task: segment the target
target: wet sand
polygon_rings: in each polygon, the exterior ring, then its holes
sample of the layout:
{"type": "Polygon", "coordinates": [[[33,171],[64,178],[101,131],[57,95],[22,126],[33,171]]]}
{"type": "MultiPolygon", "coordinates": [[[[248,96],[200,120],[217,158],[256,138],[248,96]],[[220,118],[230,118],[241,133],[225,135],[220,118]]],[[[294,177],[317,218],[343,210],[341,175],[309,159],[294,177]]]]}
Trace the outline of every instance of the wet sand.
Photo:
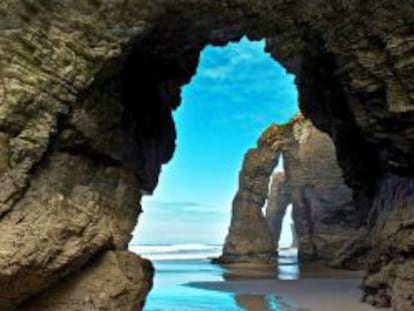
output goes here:
{"type": "Polygon", "coordinates": [[[269,311],[273,310],[290,311],[367,311],[379,310],[372,306],[361,302],[362,293],[360,286],[364,273],[363,271],[340,270],[316,263],[303,265],[299,268],[296,254],[291,248],[280,252],[277,265],[252,264],[234,264],[222,266],[226,269],[223,275],[225,281],[219,282],[196,282],[188,284],[193,287],[230,293],[234,294],[238,305],[249,311],[269,311]],[[276,307],[273,302],[277,303],[276,307]]]}
{"type": "Polygon", "coordinates": [[[242,280],[218,282],[202,282],[188,284],[192,286],[205,289],[228,292],[233,293],[237,296],[241,295],[251,311],[264,311],[268,310],[262,304],[255,301],[257,295],[263,296],[270,295],[274,295],[278,301],[282,301],[284,307],[284,311],[288,310],[331,311],[372,311],[377,309],[367,304],[360,302],[361,292],[359,288],[360,280],[355,278],[344,278],[340,279],[326,278],[307,278],[299,280],[289,280],[285,281],[272,279],[248,280],[242,280]]]}

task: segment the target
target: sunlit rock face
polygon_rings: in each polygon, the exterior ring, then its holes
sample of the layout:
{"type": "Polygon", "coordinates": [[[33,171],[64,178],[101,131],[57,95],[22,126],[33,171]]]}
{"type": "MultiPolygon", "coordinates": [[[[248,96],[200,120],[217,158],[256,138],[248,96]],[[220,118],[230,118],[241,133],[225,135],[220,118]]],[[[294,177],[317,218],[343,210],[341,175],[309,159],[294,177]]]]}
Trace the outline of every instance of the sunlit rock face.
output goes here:
{"type": "Polygon", "coordinates": [[[288,205],[293,203],[293,218],[298,239],[299,257],[302,263],[317,261],[326,264],[349,268],[361,268],[367,252],[366,241],[362,238],[355,241],[354,237],[360,237],[360,232],[366,232],[366,227],[360,223],[350,188],[345,185],[341,170],[337,163],[334,145],[329,136],[315,128],[310,121],[299,115],[283,126],[273,125],[266,130],[258,142],[257,147],[247,151],[239,179],[239,187],[233,203],[232,217],[228,235],[225,242],[222,256],[217,260],[221,263],[271,263],[275,258],[281,232],[282,222],[288,205]],[[282,155],[283,156],[285,172],[272,173],[282,155]],[[265,218],[262,214],[265,207],[265,218]]]}
{"type": "MultiPolygon", "coordinates": [[[[409,199],[411,178],[414,174],[414,135],[413,131],[414,99],[413,31],[412,26],[413,7],[410,1],[379,0],[375,1],[281,0],[220,0],[40,1],[5,0],[0,3],[0,216],[0,287],[9,289],[2,293],[0,305],[6,310],[21,306],[24,302],[50,290],[66,280],[88,281],[75,276],[94,262],[100,266],[99,257],[108,252],[125,250],[140,210],[139,205],[140,193],[151,193],[156,185],[161,165],[172,157],[175,144],[175,131],[170,112],[180,104],[180,87],[190,80],[195,71],[201,49],[207,44],[221,45],[246,35],[252,38],[267,38],[267,51],[297,77],[301,109],[318,127],[332,137],[346,181],[353,191],[359,219],[374,228],[373,246],[377,237],[387,236],[393,226],[401,224],[407,237],[414,231],[404,224],[412,210],[409,199]],[[387,183],[392,175],[399,183],[387,183]],[[393,193],[401,193],[397,201],[393,193]]],[[[380,248],[372,255],[375,268],[368,271],[367,290],[371,297],[381,296],[398,310],[406,310],[413,297],[396,289],[402,286],[409,289],[412,282],[412,247],[405,243],[404,248],[388,249],[380,248]],[[391,264],[404,272],[386,276],[376,286],[368,279],[391,264]]],[[[131,307],[143,301],[145,294],[128,295],[131,307]]]]}
{"type": "Polygon", "coordinates": [[[224,244],[222,256],[215,261],[224,264],[243,263],[274,264],[276,253],[275,242],[268,226],[262,212],[262,208],[267,198],[269,179],[273,170],[277,165],[280,154],[281,141],[280,132],[278,125],[273,125],[266,130],[260,138],[256,148],[250,149],[245,155],[242,168],[239,177],[239,187],[233,202],[231,222],[228,235],[224,244]]]}
{"type": "Polygon", "coordinates": [[[125,251],[109,251],[104,253],[95,260],[90,263],[85,265],[82,269],[74,274],[66,282],[62,282],[44,293],[25,302],[22,308],[26,310],[39,311],[37,310],[64,311],[73,309],[78,310],[122,310],[131,311],[140,310],[143,306],[147,294],[152,286],[153,268],[151,263],[125,251]]]}
{"type": "Polygon", "coordinates": [[[361,264],[359,256],[367,254],[360,254],[363,240],[353,244],[354,249],[347,247],[351,237],[355,237],[365,226],[360,226],[350,187],[346,186],[340,169],[337,163],[334,145],[328,135],[319,131],[307,120],[302,117],[298,116],[284,126],[281,153],[285,161],[284,166],[286,172],[273,173],[266,212],[266,219],[273,234],[275,242],[279,240],[281,229],[282,219],[289,204],[293,204],[293,218],[299,241],[299,256],[302,263],[313,261],[344,267],[357,267],[361,264]],[[343,255],[345,247],[347,253],[343,255]]]}

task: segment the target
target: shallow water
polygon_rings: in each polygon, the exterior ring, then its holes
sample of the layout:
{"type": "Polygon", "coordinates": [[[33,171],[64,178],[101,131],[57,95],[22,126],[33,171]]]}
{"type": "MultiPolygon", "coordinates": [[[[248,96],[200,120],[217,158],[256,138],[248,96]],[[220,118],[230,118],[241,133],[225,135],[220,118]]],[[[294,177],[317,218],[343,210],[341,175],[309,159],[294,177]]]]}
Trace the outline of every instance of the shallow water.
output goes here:
{"type": "Polygon", "coordinates": [[[295,252],[289,251],[280,256],[278,269],[250,270],[239,269],[235,270],[228,270],[220,266],[211,264],[207,257],[214,257],[220,254],[221,246],[213,245],[191,244],[189,245],[140,246],[132,246],[131,250],[152,260],[156,270],[154,286],[148,298],[144,311],[201,311],[205,310],[240,311],[244,310],[253,311],[282,311],[287,310],[282,304],[280,300],[271,295],[255,295],[250,293],[238,294],[207,289],[198,288],[190,283],[205,282],[219,282],[234,279],[277,278],[287,280],[298,278],[298,268],[295,252]]]}
{"type": "Polygon", "coordinates": [[[242,310],[263,311],[270,311],[283,310],[277,300],[271,295],[261,295],[235,294],[196,288],[188,283],[195,282],[224,281],[223,276],[226,271],[218,266],[210,264],[209,260],[205,259],[197,259],[193,260],[172,260],[154,261],[156,272],[154,287],[149,296],[144,311],[185,311],[208,310],[238,311],[242,310]]]}
{"type": "Polygon", "coordinates": [[[165,260],[161,261],[157,260],[153,262],[156,269],[156,275],[154,283],[154,287],[148,298],[145,311],[178,310],[186,311],[195,310],[240,310],[235,306],[233,297],[230,295],[213,291],[197,289],[184,284],[195,281],[222,281],[222,269],[216,266],[211,265],[208,260],[196,259],[194,260],[165,260]]]}

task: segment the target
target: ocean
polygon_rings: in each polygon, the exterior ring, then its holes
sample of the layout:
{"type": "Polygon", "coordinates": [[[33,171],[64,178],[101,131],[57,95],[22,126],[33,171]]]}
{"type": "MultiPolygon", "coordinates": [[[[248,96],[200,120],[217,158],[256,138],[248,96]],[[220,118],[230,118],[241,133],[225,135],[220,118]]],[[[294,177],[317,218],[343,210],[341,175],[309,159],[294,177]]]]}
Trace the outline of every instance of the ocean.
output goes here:
{"type": "MultiPolygon", "coordinates": [[[[217,265],[211,264],[209,258],[216,257],[220,254],[222,249],[222,245],[190,244],[179,244],[177,245],[152,245],[130,246],[130,250],[144,257],[152,260],[156,270],[154,286],[148,298],[144,311],[201,311],[205,310],[218,311],[238,311],[242,310],[253,311],[269,310],[270,311],[283,310],[273,295],[245,295],[198,288],[191,283],[201,282],[224,282],[231,277],[231,272],[217,265]],[[261,306],[259,310],[251,307],[253,299],[255,306],[261,306]]],[[[294,250],[289,250],[285,256],[281,256],[278,271],[266,271],[266,275],[261,277],[269,278],[294,279],[298,277],[298,269],[294,250]]]]}

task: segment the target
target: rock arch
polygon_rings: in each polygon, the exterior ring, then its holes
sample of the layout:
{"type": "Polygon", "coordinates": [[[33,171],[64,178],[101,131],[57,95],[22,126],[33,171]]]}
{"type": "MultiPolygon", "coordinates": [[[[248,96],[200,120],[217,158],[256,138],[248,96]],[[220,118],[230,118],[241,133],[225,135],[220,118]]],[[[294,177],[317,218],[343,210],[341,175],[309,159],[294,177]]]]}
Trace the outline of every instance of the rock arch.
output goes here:
{"type": "Polygon", "coordinates": [[[263,133],[258,142],[256,148],[252,148],[246,153],[240,173],[239,178],[239,186],[233,202],[232,215],[229,231],[223,249],[223,255],[215,261],[222,264],[241,263],[246,263],[273,264],[276,254],[275,241],[263,215],[262,209],[268,196],[268,191],[270,178],[274,169],[277,165],[283,146],[283,129],[276,125],[272,125],[263,133]]]}
{"type": "MultiPolygon", "coordinates": [[[[3,308],[18,306],[23,309],[41,304],[43,310],[58,310],[63,302],[61,293],[75,307],[89,304],[126,310],[136,308],[128,299],[119,299],[119,283],[106,287],[105,295],[96,295],[103,287],[91,288],[80,293],[75,290],[87,282],[94,283],[86,263],[108,260],[108,266],[114,268],[126,246],[140,210],[137,204],[142,193],[152,192],[161,166],[173,155],[175,134],[170,112],[180,104],[180,86],[188,82],[195,70],[199,51],[207,44],[221,45],[247,34],[250,38],[267,38],[267,51],[297,77],[301,109],[317,126],[332,137],[336,146],[339,162],[348,183],[352,187],[362,223],[369,219],[373,230],[373,241],[383,241],[374,256],[370,275],[400,269],[412,271],[412,226],[403,225],[399,231],[389,231],[391,224],[402,224],[401,215],[410,215],[409,201],[414,172],[413,100],[414,96],[412,56],[413,47],[412,4],[408,1],[376,0],[335,1],[329,0],[296,1],[200,0],[57,1],[4,0],[0,6],[0,146],[0,287],[10,289],[0,297],[3,308]],[[63,285],[63,277],[75,280],[69,288],[63,285]],[[50,289],[47,298],[36,298],[40,292],[50,289]],[[402,234],[404,238],[397,246],[391,242],[402,234]]],[[[398,310],[407,310],[413,299],[401,293],[397,288],[413,289],[409,274],[391,273],[379,284],[367,278],[367,297],[371,302],[392,303],[398,310]]],[[[141,269],[132,271],[118,270],[125,278],[124,291],[132,290],[133,300],[141,304],[150,286],[151,269],[144,263],[141,269]]]]}
{"type": "Polygon", "coordinates": [[[350,188],[345,185],[341,171],[337,164],[334,146],[328,135],[319,131],[300,114],[284,125],[272,125],[262,134],[255,149],[251,149],[246,153],[239,179],[239,187],[233,202],[232,219],[223,250],[223,255],[218,259],[219,263],[229,264],[234,263],[273,263],[277,252],[283,218],[288,205],[292,203],[295,207],[293,217],[299,240],[299,256],[302,264],[313,261],[345,268],[362,268],[364,259],[367,254],[365,239],[361,238],[361,232],[365,233],[366,227],[360,223],[350,188]],[[272,173],[283,155],[285,171],[272,173]],[[267,198],[267,206],[264,216],[262,209],[267,198]],[[348,246],[352,240],[353,247],[348,246]],[[359,241],[353,237],[360,237],[359,241]]]}

